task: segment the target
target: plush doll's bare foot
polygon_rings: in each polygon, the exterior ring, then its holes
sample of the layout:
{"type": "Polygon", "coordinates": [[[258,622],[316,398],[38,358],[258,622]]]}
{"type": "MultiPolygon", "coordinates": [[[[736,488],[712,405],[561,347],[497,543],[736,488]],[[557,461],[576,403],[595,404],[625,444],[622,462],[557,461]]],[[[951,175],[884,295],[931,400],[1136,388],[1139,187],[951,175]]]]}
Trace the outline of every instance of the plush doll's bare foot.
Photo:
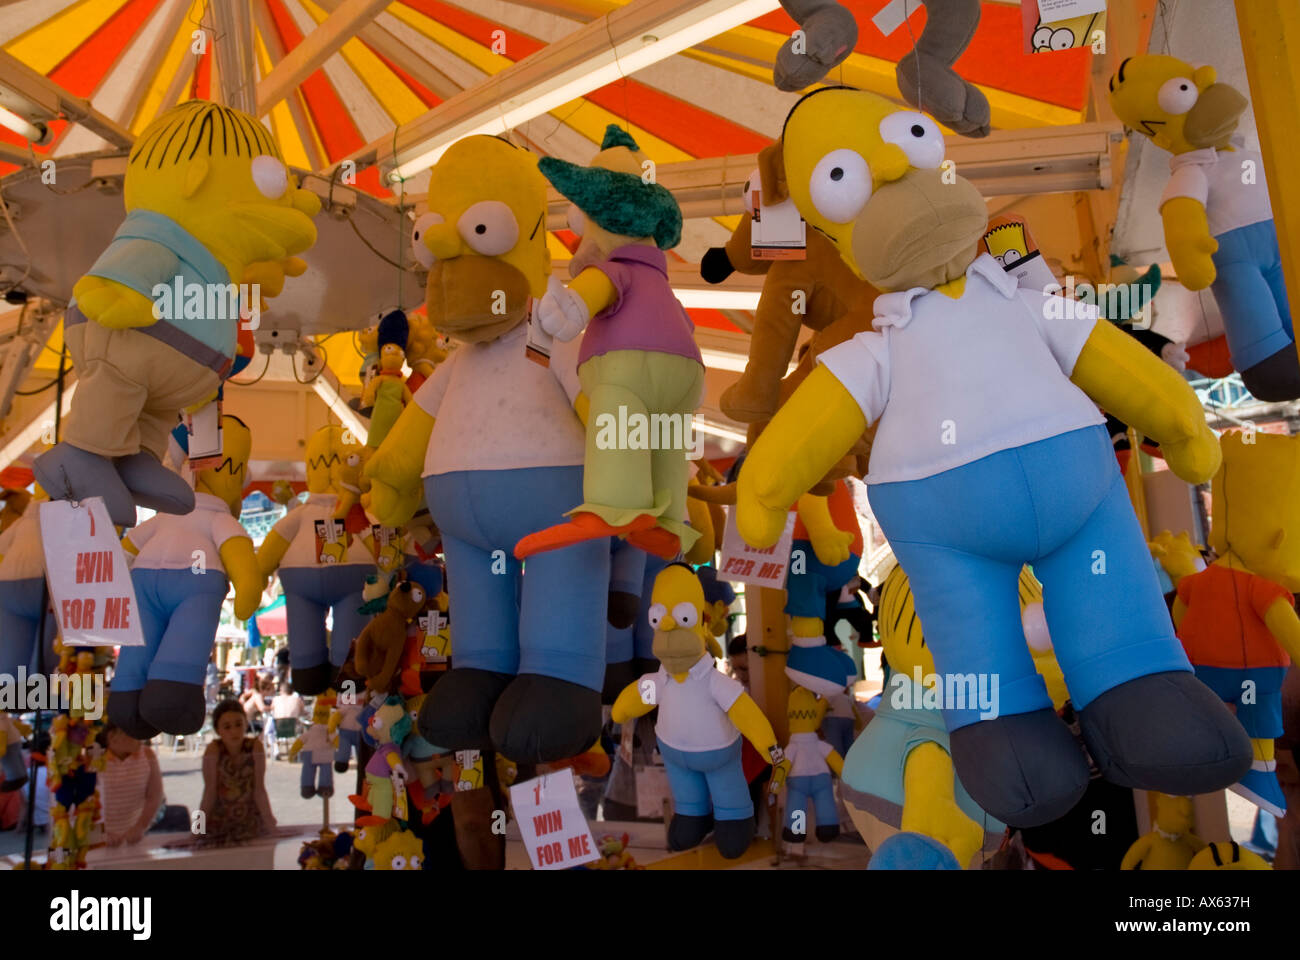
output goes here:
{"type": "Polygon", "coordinates": [[[509,674],[470,668],[455,668],[446,673],[427,696],[417,719],[418,730],[424,738],[449,750],[469,750],[490,751],[494,747],[489,731],[493,710],[502,693],[515,678],[509,674]]]}
{"type": "Polygon", "coordinates": [[[197,732],[202,726],[207,712],[202,685],[155,679],[148,681],[140,693],[139,706],[140,713],[144,721],[164,732],[180,735],[197,732]]]}
{"type": "Polygon", "coordinates": [[[1164,672],[1136,678],[1109,690],[1078,711],[1081,732],[1104,778],[1118,785],[1179,795],[1192,795],[1217,791],[1235,784],[1251,767],[1253,756],[1247,733],[1219,698],[1189,672],[1164,672]]]}
{"type": "Polygon", "coordinates": [[[80,500],[95,496],[103,497],[112,522],[119,526],[129,527],[135,525],[135,504],[130,491],[119,475],[112,460],[74,446],[66,442],[62,442],[34,460],[33,471],[36,480],[52,499],[80,500]]]}
{"type": "Polygon", "coordinates": [[[857,23],[851,12],[832,0],[784,0],[783,5],[800,26],[804,36],[800,45],[796,47],[794,38],[786,41],[777,54],[774,70],[774,84],[778,89],[789,92],[799,91],[821,80],[852,52],[858,36],[857,23]]]}
{"type": "Polygon", "coordinates": [[[668,833],[669,850],[682,851],[691,849],[699,845],[714,827],[714,821],[712,815],[695,815],[675,814],[670,823],[668,833]]]}
{"type": "Polygon", "coordinates": [[[756,825],[753,816],[742,820],[720,820],[716,822],[714,830],[714,841],[720,854],[727,859],[736,859],[744,854],[752,841],[756,831],[756,825]]]}
{"type": "Polygon", "coordinates": [[[175,514],[187,514],[195,508],[194,492],[180,476],[162,465],[151,453],[143,450],[131,455],[117,458],[113,461],[118,475],[129,491],[136,504],[160,512],[175,514]]]}
{"type": "Polygon", "coordinates": [[[599,738],[601,725],[600,692],[565,680],[538,674],[521,674],[501,693],[492,712],[490,726],[492,740],[500,753],[517,762],[553,762],[577,756],[599,738]]]}
{"type": "Polygon", "coordinates": [[[1068,812],[1081,799],[1090,779],[1090,770],[1081,747],[1057,714],[1048,707],[1030,713],[1006,715],[961,727],[950,734],[951,756],[959,779],[976,803],[994,817],[1013,827],[1031,827],[1054,821],[1068,812]]]}
{"type": "Polygon", "coordinates": [[[110,691],[106,712],[109,720],[120,728],[131,737],[145,741],[150,740],[160,732],[159,728],[148,723],[140,714],[140,690],[127,691],[123,690],[110,691]]]}

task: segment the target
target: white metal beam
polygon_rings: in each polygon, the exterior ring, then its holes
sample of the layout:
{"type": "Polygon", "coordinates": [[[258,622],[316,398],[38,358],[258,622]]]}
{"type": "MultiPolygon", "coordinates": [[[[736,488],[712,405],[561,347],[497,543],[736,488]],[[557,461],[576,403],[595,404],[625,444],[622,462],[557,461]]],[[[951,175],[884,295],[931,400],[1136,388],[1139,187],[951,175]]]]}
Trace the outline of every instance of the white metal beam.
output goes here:
{"type": "Polygon", "coordinates": [[[80,124],[117,147],[129,147],[135,141],[130,131],[111,118],[99,112],[87,100],[73,96],[57,84],[38,73],[5,51],[0,51],[0,101],[13,94],[52,117],[61,115],[70,121],[80,124]]]}

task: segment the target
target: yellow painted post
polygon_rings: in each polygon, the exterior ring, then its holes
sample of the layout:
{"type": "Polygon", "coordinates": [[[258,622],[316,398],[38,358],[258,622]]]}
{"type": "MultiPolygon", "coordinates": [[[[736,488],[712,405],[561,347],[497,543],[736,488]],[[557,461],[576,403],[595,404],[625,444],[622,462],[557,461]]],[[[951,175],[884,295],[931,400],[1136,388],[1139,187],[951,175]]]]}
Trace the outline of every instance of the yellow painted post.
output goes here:
{"type": "Polygon", "coordinates": [[[1127,433],[1130,449],[1130,456],[1125,476],[1126,486],[1144,537],[1150,538],[1151,534],[1149,527],[1142,468],[1141,437],[1131,425],[1127,433]]]}
{"type": "MultiPolygon", "coordinates": [[[[1238,27],[1273,211],[1286,283],[1291,298],[1296,299],[1300,294],[1300,186],[1293,172],[1295,158],[1300,155],[1300,126],[1296,121],[1296,111],[1300,101],[1300,5],[1294,0],[1236,0],[1238,27]]],[[[1293,324],[1300,325],[1300,310],[1292,309],[1293,324]]]]}

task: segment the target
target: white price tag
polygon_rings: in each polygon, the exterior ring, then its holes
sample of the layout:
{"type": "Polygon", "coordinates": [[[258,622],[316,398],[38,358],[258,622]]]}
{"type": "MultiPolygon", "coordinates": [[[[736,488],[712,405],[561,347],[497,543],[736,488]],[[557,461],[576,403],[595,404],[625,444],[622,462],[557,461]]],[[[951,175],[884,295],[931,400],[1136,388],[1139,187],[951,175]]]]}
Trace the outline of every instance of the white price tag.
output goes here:
{"type": "Polygon", "coordinates": [[[1049,24],[1077,17],[1100,13],[1106,11],[1106,0],[1037,0],[1040,23],[1049,24]]]}
{"type": "Polygon", "coordinates": [[[144,641],[139,622],[137,602],[124,553],[102,497],[93,497],[75,504],[60,500],[40,503],[39,522],[47,580],[61,636],[66,645],[125,646],[142,646],[144,641]]]}
{"type": "Polygon", "coordinates": [[[580,807],[571,769],[564,769],[510,787],[511,803],[533,868],[540,870],[565,869],[600,859],[598,847],[580,807]]]}
{"type": "Polygon", "coordinates": [[[872,23],[884,36],[888,36],[904,24],[909,16],[922,6],[922,0],[892,0],[872,18],[872,23]]]}
{"type": "Polygon", "coordinates": [[[787,578],[795,519],[795,514],[792,510],[788,515],[786,525],[781,537],[774,546],[762,549],[752,547],[743,540],[736,525],[734,506],[729,506],[718,572],[719,579],[734,582],[742,582],[756,586],[783,589],[787,578]]]}
{"type": "Polygon", "coordinates": [[[186,415],[186,428],[188,435],[188,459],[192,470],[197,471],[221,466],[223,448],[223,432],[221,422],[221,402],[214,400],[193,413],[186,415]]]}
{"type": "Polygon", "coordinates": [[[751,220],[751,258],[762,260],[806,260],[806,226],[793,201],[789,199],[775,205],[764,205],[761,201],[761,191],[756,189],[752,205],[757,212],[751,220]]]}

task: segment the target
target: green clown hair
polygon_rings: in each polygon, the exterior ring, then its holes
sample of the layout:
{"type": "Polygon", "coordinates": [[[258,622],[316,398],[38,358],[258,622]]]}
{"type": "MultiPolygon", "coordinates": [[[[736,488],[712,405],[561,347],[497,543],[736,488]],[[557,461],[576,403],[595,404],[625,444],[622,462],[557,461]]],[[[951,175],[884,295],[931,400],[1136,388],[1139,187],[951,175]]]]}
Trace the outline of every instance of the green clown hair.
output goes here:
{"type": "MultiPolygon", "coordinates": [[[[657,183],[647,183],[637,175],[595,167],[584,167],[551,157],[542,157],[538,165],[541,172],[561,194],[571,201],[601,228],[615,234],[631,237],[651,237],[660,249],[666,250],[676,246],[681,240],[682,218],[680,208],[669,190],[657,183]]],[[[635,144],[627,134],[618,129],[620,136],[635,144]]],[[[611,134],[607,132],[605,144],[611,141],[611,134]]]]}
{"type": "Polygon", "coordinates": [[[626,147],[635,152],[639,152],[640,148],[633,137],[627,131],[615,124],[608,124],[601,146],[602,151],[619,146],[626,147]]]}

